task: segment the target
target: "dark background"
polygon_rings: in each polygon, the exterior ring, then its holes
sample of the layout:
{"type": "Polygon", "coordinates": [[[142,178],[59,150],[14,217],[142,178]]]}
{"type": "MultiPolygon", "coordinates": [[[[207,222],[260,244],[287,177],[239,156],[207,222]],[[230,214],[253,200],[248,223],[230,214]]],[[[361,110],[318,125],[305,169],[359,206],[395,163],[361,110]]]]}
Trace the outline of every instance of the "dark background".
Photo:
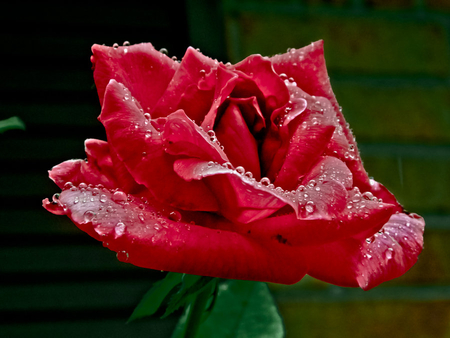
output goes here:
{"type": "Polygon", "coordinates": [[[204,54],[223,61],[236,62],[253,52],[268,55],[283,52],[289,47],[301,47],[315,40],[324,39],[326,57],[333,88],[358,141],[366,168],[370,175],[386,185],[408,209],[424,215],[427,223],[425,249],[417,265],[406,275],[368,292],[332,286],[307,278],[294,287],[271,285],[285,321],[288,337],[450,337],[450,66],[450,2],[446,0],[351,0],[211,1],[187,0],[154,3],[130,1],[120,7],[107,3],[58,3],[32,4],[12,2],[3,12],[0,35],[2,61],[0,65],[0,120],[17,114],[25,123],[28,129],[0,133],[0,337],[169,337],[177,319],[176,315],[165,320],[151,319],[126,325],[125,321],[152,282],[162,277],[161,272],[137,268],[117,261],[114,254],[80,231],[65,218],[54,216],[42,209],[41,201],[59,190],[47,177],[47,170],[64,160],[85,157],[83,141],[87,138],[105,139],[103,127],[96,119],[100,109],[91,71],[90,48],[93,43],[103,44],[152,42],[157,49],[165,48],[180,59],[189,45],[200,48],[204,54]]]}

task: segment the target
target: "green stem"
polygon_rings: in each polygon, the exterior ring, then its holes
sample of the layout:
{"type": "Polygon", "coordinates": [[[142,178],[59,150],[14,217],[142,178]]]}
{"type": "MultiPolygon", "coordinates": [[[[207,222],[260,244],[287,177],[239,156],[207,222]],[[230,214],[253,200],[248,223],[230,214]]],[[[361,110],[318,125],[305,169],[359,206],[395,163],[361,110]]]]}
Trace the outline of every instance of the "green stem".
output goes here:
{"type": "Polygon", "coordinates": [[[205,289],[199,293],[191,303],[189,309],[189,311],[185,326],[184,338],[195,338],[198,330],[200,326],[202,317],[209,297],[211,293],[211,287],[205,287],[205,289]]]}

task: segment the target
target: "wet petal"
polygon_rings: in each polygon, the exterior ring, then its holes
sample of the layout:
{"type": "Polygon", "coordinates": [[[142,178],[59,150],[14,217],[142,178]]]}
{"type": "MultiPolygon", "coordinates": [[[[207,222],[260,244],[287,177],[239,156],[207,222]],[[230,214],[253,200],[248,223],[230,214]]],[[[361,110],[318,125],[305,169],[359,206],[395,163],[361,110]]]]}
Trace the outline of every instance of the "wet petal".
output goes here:
{"type": "Polygon", "coordinates": [[[289,200],[273,188],[268,186],[269,182],[264,185],[252,178],[245,175],[243,171],[235,170],[229,162],[222,165],[212,162],[208,162],[195,159],[180,159],[175,162],[174,169],[180,177],[188,181],[199,180],[205,182],[217,198],[220,208],[221,214],[232,222],[242,223],[246,223],[269,216],[278,210],[289,202],[289,200]]]}
{"type": "Polygon", "coordinates": [[[283,73],[293,78],[299,88],[306,92],[314,98],[319,97],[327,98],[333,107],[337,117],[338,125],[328,148],[328,154],[336,156],[345,161],[354,175],[355,183],[358,187],[365,191],[370,189],[369,180],[368,176],[362,164],[356,144],[351,131],[347,126],[331,87],[326,67],[324,55],[323,41],[319,40],[305,47],[298,49],[292,49],[284,54],[276,55],[271,58],[275,71],[279,74],[283,73]]]}
{"type": "Polygon", "coordinates": [[[215,129],[215,133],[219,141],[222,145],[230,161],[235,167],[240,166],[244,167],[246,170],[252,172],[256,180],[261,178],[260,168],[259,165],[258,146],[254,137],[249,129],[238,105],[236,105],[232,100],[224,113],[221,117],[215,129]]]}
{"type": "Polygon", "coordinates": [[[109,147],[106,141],[92,139],[85,140],[85,148],[87,156],[87,161],[83,160],[69,160],[53,167],[49,172],[50,178],[62,189],[66,182],[71,182],[74,184],[78,184],[82,182],[89,184],[102,184],[110,188],[118,186],[113,165],[109,151],[109,147]]]}
{"type": "Polygon", "coordinates": [[[220,147],[215,138],[213,131],[206,132],[200,127],[195,124],[192,120],[188,118],[184,112],[180,110],[174,113],[170,114],[167,118],[162,135],[166,152],[173,155],[183,155],[210,161],[217,161],[221,163],[228,162],[227,156],[220,147]]]}
{"type": "MultiPolygon", "coordinates": [[[[260,90],[264,98],[264,105],[261,109],[265,112],[265,116],[270,117],[272,111],[287,104],[289,97],[288,91],[283,81],[274,70],[271,62],[269,58],[258,55],[251,55],[234,66],[235,69],[244,73],[248,79],[255,83],[256,87],[260,90]]],[[[253,96],[251,95],[237,95],[237,97],[242,97],[253,96]]],[[[240,91],[245,91],[245,86],[240,91]]]]}
{"type": "Polygon", "coordinates": [[[159,52],[149,43],[143,43],[130,46],[125,46],[116,48],[97,45],[92,46],[93,55],[91,59],[94,69],[94,78],[101,104],[103,105],[103,101],[106,88],[111,79],[113,79],[123,84],[131,90],[131,94],[141,103],[142,108],[149,112],[156,104],[165,91],[175,72],[179,64],[163,54],[159,52]]]}
{"type": "Polygon", "coordinates": [[[394,211],[394,205],[382,203],[377,200],[367,200],[355,191],[351,190],[348,195],[342,185],[334,181],[313,185],[307,185],[297,190],[296,197],[300,204],[299,209],[300,218],[292,213],[277,215],[249,224],[252,234],[262,238],[268,237],[273,238],[280,237],[292,246],[310,246],[323,244],[350,237],[378,231],[387,221],[394,211]],[[318,186],[322,190],[328,190],[328,196],[321,195],[315,190],[318,186]],[[344,207],[338,205],[347,196],[344,207]],[[336,198],[335,195],[340,193],[344,193],[336,198]]]}
{"type": "Polygon", "coordinates": [[[210,108],[214,97],[217,65],[215,61],[205,56],[190,46],[186,52],[179,67],[173,77],[165,92],[160,98],[157,104],[151,112],[152,118],[164,117],[174,112],[179,109],[183,109],[190,118],[197,121],[202,120],[210,108]]]}
{"type": "Polygon", "coordinates": [[[274,69],[279,74],[285,74],[289,77],[292,77],[299,87],[310,95],[325,97],[333,103],[337,101],[332,90],[327,71],[325,62],[323,46],[323,41],[319,40],[309,45],[299,49],[290,49],[287,53],[276,55],[270,58],[274,69]]]}
{"type": "Polygon", "coordinates": [[[320,115],[314,114],[308,114],[303,116],[297,128],[290,139],[289,146],[283,164],[276,177],[274,184],[285,189],[296,189],[299,184],[299,180],[310,170],[312,166],[322,155],[327,146],[330,139],[334,131],[335,127],[320,115]]]}
{"type": "Polygon", "coordinates": [[[423,238],[424,222],[422,218],[414,214],[408,215],[401,213],[392,215],[380,232],[366,239],[352,238],[306,249],[303,251],[310,262],[309,274],[314,277],[331,283],[343,286],[358,286],[367,291],[385,281],[401,276],[415,264],[423,246],[423,238]]]}
{"type": "Polygon", "coordinates": [[[176,157],[166,153],[163,146],[163,140],[160,132],[165,123],[164,119],[150,120],[150,116],[145,116],[137,101],[133,98],[124,86],[112,80],[106,90],[104,103],[100,119],[105,127],[111,149],[124,164],[137,183],[144,185],[160,200],[183,209],[194,210],[213,211],[217,210],[217,204],[213,195],[203,182],[197,182],[187,183],[173,172],[173,164],[176,157]]]}
{"type": "MultiPolygon", "coordinates": [[[[149,201],[146,203],[136,196],[126,195],[122,192],[103,189],[101,194],[94,195],[89,188],[63,190],[57,206],[66,213],[79,228],[98,240],[102,241],[103,245],[116,252],[119,260],[146,268],[215,277],[264,281],[289,284],[297,282],[304,276],[306,269],[302,256],[288,247],[277,242],[256,242],[250,235],[246,236],[233,232],[208,228],[201,225],[192,224],[191,219],[184,215],[182,210],[178,210],[149,201]]],[[[49,210],[51,203],[46,200],[43,205],[49,210]]]]}

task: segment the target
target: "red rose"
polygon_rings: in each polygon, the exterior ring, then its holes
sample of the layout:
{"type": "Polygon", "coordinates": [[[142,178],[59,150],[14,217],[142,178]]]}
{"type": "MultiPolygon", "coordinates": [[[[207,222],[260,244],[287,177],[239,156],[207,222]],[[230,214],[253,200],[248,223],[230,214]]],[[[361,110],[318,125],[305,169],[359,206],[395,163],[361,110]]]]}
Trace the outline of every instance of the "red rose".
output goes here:
{"type": "Polygon", "coordinates": [[[352,133],[346,124],[330,86],[323,56],[323,42],[319,41],[308,46],[269,58],[254,54],[236,65],[218,63],[190,47],[180,63],[155,50],[150,43],[119,47],[93,46],[94,77],[102,107],[100,119],[106,129],[108,142],[90,139],[85,142],[87,160],[72,160],[61,163],[50,171],[50,177],[63,191],[50,202],[44,199],[44,208],[56,214],[66,214],[81,229],[118,253],[118,259],[146,268],[225,278],[266,281],[289,284],[297,282],[306,274],[334,284],[369,289],[384,281],[400,276],[413,265],[422,249],[424,222],[420,216],[405,213],[392,194],[380,184],[370,179],[364,169],[352,133]]]}

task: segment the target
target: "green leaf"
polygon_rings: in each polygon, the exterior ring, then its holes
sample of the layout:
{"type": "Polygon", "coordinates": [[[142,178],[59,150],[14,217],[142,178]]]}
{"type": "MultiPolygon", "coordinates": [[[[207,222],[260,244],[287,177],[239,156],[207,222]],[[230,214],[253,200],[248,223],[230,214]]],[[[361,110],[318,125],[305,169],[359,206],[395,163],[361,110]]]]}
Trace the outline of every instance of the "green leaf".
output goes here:
{"type": "Polygon", "coordinates": [[[176,286],[180,284],[182,281],[183,274],[177,273],[169,272],[164,279],[155,283],[150,290],[146,293],[141,301],[135,309],[128,320],[128,322],[147,316],[153,315],[159,308],[164,300],[176,286]]]}
{"type": "Polygon", "coordinates": [[[21,119],[16,116],[14,116],[12,117],[4,120],[0,120],[0,133],[2,133],[8,130],[13,129],[20,129],[25,130],[25,125],[21,119]]]}
{"type": "Polygon", "coordinates": [[[165,314],[160,318],[165,318],[173,312],[182,306],[186,305],[192,301],[194,297],[215,279],[212,277],[207,277],[194,275],[184,274],[182,278],[182,283],[181,287],[177,293],[173,295],[169,302],[165,314]]]}
{"type": "Polygon", "coordinates": [[[220,338],[280,338],[284,337],[284,328],[282,319],[266,283],[234,280],[230,280],[219,286],[219,293],[214,307],[210,315],[201,326],[196,337],[199,338],[207,338],[211,337],[220,338]]]}

